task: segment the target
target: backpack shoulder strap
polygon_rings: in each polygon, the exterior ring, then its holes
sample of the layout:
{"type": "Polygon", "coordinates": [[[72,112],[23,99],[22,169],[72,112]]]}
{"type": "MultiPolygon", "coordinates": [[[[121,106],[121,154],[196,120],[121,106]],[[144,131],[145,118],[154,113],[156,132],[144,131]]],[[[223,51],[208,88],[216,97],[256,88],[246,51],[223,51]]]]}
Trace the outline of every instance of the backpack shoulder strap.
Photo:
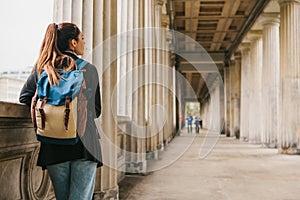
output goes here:
{"type": "Polygon", "coordinates": [[[80,58],[79,57],[76,61],[76,63],[78,67],[79,71],[80,70],[87,64],[88,64],[88,62],[80,58]]]}

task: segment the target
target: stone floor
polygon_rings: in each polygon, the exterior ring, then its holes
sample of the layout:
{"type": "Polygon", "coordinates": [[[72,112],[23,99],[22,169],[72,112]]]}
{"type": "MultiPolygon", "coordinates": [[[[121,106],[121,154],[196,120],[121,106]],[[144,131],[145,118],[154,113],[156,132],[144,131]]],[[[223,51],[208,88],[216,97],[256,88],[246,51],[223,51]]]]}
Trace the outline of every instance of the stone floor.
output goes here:
{"type": "Polygon", "coordinates": [[[186,134],[177,137],[160,153],[159,160],[153,161],[149,161],[148,167],[151,172],[146,175],[128,175],[120,184],[120,200],[300,200],[300,155],[286,155],[278,154],[277,150],[264,148],[259,145],[249,144],[235,139],[217,135],[210,133],[203,132],[198,135],[186,134]]]}

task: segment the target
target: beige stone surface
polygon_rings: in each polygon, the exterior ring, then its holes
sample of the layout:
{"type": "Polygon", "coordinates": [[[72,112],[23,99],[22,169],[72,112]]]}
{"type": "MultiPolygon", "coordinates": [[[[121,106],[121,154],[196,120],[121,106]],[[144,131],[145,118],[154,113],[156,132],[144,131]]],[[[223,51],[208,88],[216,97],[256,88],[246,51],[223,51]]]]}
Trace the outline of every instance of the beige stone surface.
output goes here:
{"type": "MultiPolygon", "coordinates": [[[[182,200],[198,200],[202,199],[211,200],[294,200],[300,199],[300,156],[296,155],[286,155],[278,154],[278,149],[270,149],[264,148],[259,145],[250,144],[231,138],[221,136],[210,154],[204,159],[199,159],[199,151],[206,135],[202,134],[196,136],[190,148],[177,161],[166,167],[158,171],[153,172],[145,176],[129,176],[120,183],[120,199],[127,200],[182,200]]],[[[149,165],[159,165],[164,160],[168,160],[169,154],[176,151],[182,144],[187,142],[192,135],[183,134],[183,136],[176,137],[170,145],[160,155],[160,160],[154,161],[149,165]]]]}

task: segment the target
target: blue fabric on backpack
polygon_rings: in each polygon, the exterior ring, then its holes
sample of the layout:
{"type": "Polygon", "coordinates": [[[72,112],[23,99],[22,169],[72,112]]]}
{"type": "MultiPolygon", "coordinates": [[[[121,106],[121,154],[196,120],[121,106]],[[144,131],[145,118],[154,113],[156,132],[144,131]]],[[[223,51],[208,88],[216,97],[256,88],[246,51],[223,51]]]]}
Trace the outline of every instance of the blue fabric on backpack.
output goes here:
{"type": "Polygon", "coordinates": [[[83,80],[84,80],[83,73],[81,70],[87,63],[88,62],[82,59],[78,59],[77,58],[76,63],[78,67],[78,70],[62,71],[61,73],[61,77],[59,80],[59,85],[54,85],[50,86],[47,73],[44,71],[41,75],[39,79],[37,84],[38,96],[41,101],[44,97],[47,97],[47,104],[58,105],[64,105],[67,96],[72,100],[77,96],[80,90],[83,80]]]}

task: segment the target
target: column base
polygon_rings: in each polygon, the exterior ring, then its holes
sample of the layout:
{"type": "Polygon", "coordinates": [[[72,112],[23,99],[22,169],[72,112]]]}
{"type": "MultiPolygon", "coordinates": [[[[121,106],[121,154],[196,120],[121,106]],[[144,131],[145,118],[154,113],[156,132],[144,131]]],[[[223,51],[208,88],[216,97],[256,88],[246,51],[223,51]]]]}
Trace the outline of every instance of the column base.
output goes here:
{"type": "Polygon", "coordinates": [[[108,190],[95,193],[94,192],[93,199],[96,200],[119,200],[119,188],[118,186],[116,187],[108,190]]]}
{"type": "Polygon", "coordinates": [[[286,148],[280,147],[278,150],[279,153],[282,154],[295,155],[299,155],[300,153],[300,149],[299,149],[292,147],[286,148]]]}
{"type": "Polygon", "coordinates": [[[148,152],[146,155],[146,159],[149,160],[158,160],[159,158],[159,152],[157,149],[156,151],[148,152]]]}
{"type": "Polygon", "coordinates": [[[262,146],[266,148],[277,148],[277,144],[275,143],[263,143],[262,146]]]}
{"type": "Polygon", "coordinates": [[[164,144],[163,143],[158,145],[157,146],[157,150],[160,151],[164,151],[164,144]]]}
{"type": "Polygon", "coordinates": [[[246,137],[240,137],[240,140],[244,142],[248,142],[250,140],[246,137]]]}
{"type": "Polygon", "coordinates": [[[147,161],[145,160],[146,161],[138,162],[127,162],[126,165],[126,173],[135,174],[146,174],[147,172],[147,161]]]}
{"type": "Polygon", "coordinates": [[[240,138],[240,129],[239,128],[235,128],[234,133],[234,134],[237,140],[238,139],[240,138]]]}
{"type": "Polygon", "coordinates": [[[256,140],[250,140],[249,138],[249,143],[252,144],[258,145],[262,143],[261,142],[256,140]]]}

